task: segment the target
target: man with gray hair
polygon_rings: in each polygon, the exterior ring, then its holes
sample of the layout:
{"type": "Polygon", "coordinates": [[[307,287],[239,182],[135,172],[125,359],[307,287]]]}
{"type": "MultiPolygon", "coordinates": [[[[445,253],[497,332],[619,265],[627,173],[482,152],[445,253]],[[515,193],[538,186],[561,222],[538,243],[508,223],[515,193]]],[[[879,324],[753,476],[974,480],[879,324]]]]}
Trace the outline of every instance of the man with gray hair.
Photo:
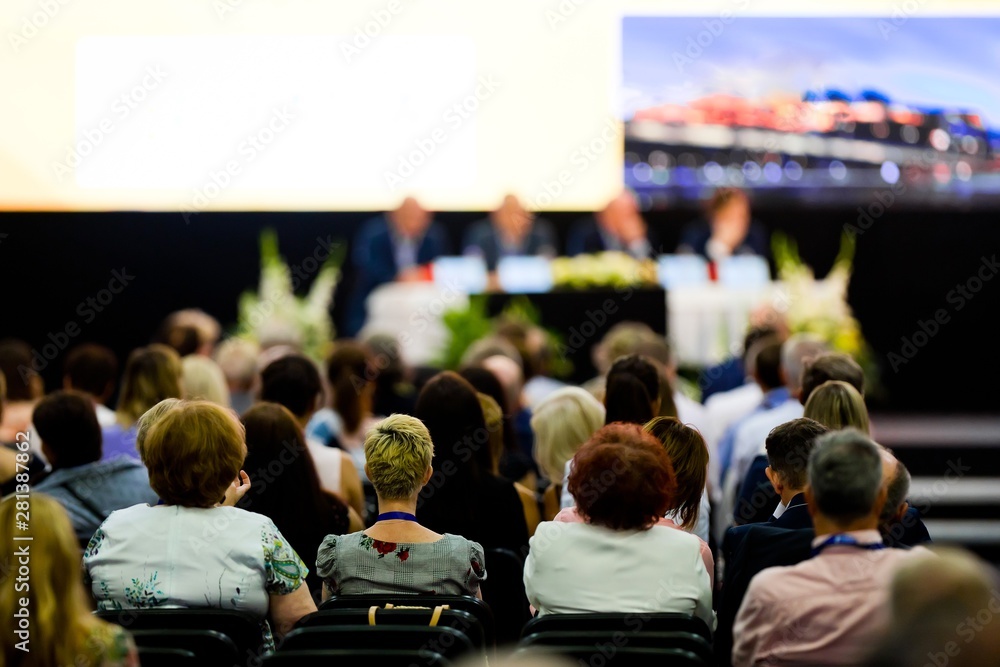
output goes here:
{"type": "Polygon", "coordinates": [[[809,458],[806,498],[814,525],[813,558],[791,566],[770,568],[753,577],[734,624],[733,666],[740,667],[754,665],[855,665],[876,640],[886,615],[890,580],[896,568],[906,560],[928,552],[921,548],[906,550],[887,548],[878,530],[880,518],[889,488],[882,483],[883,461],[879,447],[858,430],[848,429],[820,436],[809,458]]]}

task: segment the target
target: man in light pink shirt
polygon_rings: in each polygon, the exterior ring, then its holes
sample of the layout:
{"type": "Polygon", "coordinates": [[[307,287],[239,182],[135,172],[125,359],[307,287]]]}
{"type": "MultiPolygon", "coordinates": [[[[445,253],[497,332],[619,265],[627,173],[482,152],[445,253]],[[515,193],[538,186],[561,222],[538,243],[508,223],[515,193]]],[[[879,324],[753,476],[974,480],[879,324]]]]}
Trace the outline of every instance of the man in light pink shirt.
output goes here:
{"type": "Polygon", "coordinates": [[[769,568],[756,575],[750,584],[734,624],[733,667],[801,665],[854,665],[870,649],[887,621],[887,603],[890,581],[895,570],[903,561],[928,551],[918,548],[910,551],[885,548],[878,530],[879,515],[888,493],[882,482],[882,459],[878,447],[866,436],[850,428],[820,437],[810,457],[808,467],[809,485],[805,493],[816,535],[813,545],[815,557],[793,566],[769,568]]]}

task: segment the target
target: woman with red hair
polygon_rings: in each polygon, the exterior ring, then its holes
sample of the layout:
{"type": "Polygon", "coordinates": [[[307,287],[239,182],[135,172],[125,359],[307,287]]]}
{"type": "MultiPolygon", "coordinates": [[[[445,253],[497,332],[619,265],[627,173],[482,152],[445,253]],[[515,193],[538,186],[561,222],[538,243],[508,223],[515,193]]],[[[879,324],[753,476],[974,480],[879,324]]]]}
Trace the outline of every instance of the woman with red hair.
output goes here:
{"type": "Polygon", "coordinates": [[[698,616],[714,629],[715,623],[709,574],[702,559],[699,538],[689,533],[655,524],[674,503],[677,483],[670,459],[660,441],[634,424],[611,424],[600,429],[576,454],[568,485],[584,523],[542,522],[530,542],[530,551],[525,565],[524,578],[528,598],[539,614],[612,612],[629,613],[679,612],[698,616]]]}

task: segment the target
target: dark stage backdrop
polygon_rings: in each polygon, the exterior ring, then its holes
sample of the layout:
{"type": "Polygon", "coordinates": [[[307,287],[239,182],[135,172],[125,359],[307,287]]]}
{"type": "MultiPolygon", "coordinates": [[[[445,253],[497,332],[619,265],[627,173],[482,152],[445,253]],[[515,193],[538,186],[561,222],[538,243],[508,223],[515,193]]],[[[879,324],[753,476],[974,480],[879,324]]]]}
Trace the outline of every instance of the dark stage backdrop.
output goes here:
{"type": "MultiPolygon", "coordinates": [[[[166,312],[185,307],[201,307],[228,325],[235,321],[239,293],[256,287],[258,276],[258,235],[265,226],[277,229],[282,253],[291,264],[302,263],[324,241],[346,240],[369,213],[205,213],[192,217],[189,224],[177,213],[116,212],[112,213],[0,213],[0,275],[4,289],[4,314],[0,335],[22,337],[37,349],[56,353],[43,372],[49,390],[58,387],[66,345],[89,340],[107,343],[123,357],[129,349],[146,343],[166,312]]],[[[906,211],[898,203],[879,217],[862,222],[849,300],[880,360],[886,395],[874,408],[903,411],[996,411],[1000,405],[1000,388],[996,348],[1000,283],[992,260],[1000,251],[1000,227],[994,213],[906,211]]],[[[798,240],[802,256],[822,277],[832,264],[843,226],[858,223],[857,210],[812,210],[757,207],[754,216],[768,228],[784,230],[798,240]]],[[[667,250],[674,248],[683,224],[698,217],[695,210],[668,210],[646,215],[667,250]]],[[[440,214],[457,247],[463,227],[483,213],[440,214]]],[[[562,236],[579,213],[548,214],[562,236]]],[[[338,292],[334,312],[338,320],[345,298],[338,292]]],[[[349,288],[352,279],[348,273],[340,287],[349,288]]]]}

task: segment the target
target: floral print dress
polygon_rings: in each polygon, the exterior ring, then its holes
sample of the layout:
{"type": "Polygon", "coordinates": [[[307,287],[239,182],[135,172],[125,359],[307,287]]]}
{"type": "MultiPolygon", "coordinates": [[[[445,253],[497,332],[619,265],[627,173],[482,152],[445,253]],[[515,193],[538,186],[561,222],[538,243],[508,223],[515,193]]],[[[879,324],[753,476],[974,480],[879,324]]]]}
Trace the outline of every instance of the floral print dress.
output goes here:
{"type": "Polygon", "coordinates": [[[316,571],[323,578],[325,587],[334,595],[349,594],[413,594],[476,595],[481,581],[486,579],[484,552],[480,544],[456,535],[446,534],[438,541],[427,543],[400,543],[377,540],[361,532],[341,536],[331,535],[325,538],[318,551],[316,571]]]}
{"type": "Polygon", "coordinates": [[[297,590],[304,582],[309,570],[268,517],[232,507],[194,508],[138,505],[111,514],[94,534],[84,553],[85,578],[101,610],[164,608],[214,608],[244,611],[260,617],[266,649],[273,648],[273,639],[267,620],[270,594],[285,595],[297,590]]]}

